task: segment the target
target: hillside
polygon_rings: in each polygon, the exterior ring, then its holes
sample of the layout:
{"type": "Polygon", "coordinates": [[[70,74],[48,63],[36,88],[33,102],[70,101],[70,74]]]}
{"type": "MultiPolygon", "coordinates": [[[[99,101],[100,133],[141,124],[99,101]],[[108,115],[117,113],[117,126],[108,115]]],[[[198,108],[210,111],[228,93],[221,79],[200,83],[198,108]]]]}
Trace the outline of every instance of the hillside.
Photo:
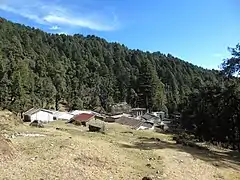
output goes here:
{"type": "Polygon", "coordinates": [[[0,106],[17,112],[21,112],[33,106],[37,106],[49,108],[58,108],[59,102],[63,101],[71,108],[89,108],[102,107],[106,109],[114,102],[126,101],[134,107],[144,107],[155,110],[165,110],[174,111],[182,107],[178,106],[187,98],[190,93],[196,91],[200,85],[218,83],[217,71],[210,71],[183,61],[169,54],[165,55],[159,52],[152,53],[129,49],[123,45],[116,43],[109,43],[105,40],[95,36],[89,36],[85,37],[79,34],[73,36],[63,35],[49,34],[37,29],[18,24],[13,23],[3,19],[0,26],[0,106]]]}

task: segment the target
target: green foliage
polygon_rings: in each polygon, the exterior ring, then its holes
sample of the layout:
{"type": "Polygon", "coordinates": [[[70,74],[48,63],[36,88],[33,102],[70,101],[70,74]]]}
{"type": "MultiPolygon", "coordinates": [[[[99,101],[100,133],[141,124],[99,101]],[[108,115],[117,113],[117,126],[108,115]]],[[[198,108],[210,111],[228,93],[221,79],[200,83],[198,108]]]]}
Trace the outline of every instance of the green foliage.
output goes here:
{"type": "Polygon", "coordinates": [[[182,122],[183,127],[189,130],[192,130],[199,139],[208,141],[226,143],[230,147],[236,149],[237,147],[240,151],[240,88],[240,84],[236,82],[226,82],[225,86],[214,85],[201,88],[199,92],[194,94],[189,98],[189,102],[185,109],[183,113],[182,122]]]}
{"type": "Polygon", "coordinates": [[[18,112],[22,112],[33,106],[38,107],[55,107],[57,110],[61,101],[67,102],[71,109],[82,108],[91,108],[102,107],[106,110],[114,103],[125,101],[129,102],[134,107],[147,107],[150,111],[153,110],[169,109],[170,111],[179,110],[179,104],[183,102],[185,98],[197,88],[192,86],[195,82],[194,77],[198,77],[201,82],[208,82],[218,81],[216,76],[217,72],[206,70],[183,61],[170,55],[164,55],[159,52],[151,53],[138,50],[131,50],[117,43],[109,43],[103,39],[93,36],[84,36],[77,34],[73,36],[48,34],[36,29],[17,24],[5,20],[0,26],[0,107],[9,108],[18,112]]]}
{"type": "Polygon", "coordinates": [[[231,51],[232,56],[231,58],[224,60],[223,64],[222,65],[223,73],[227,75],[227,76],[231,76],[235,74],[236,75],[240,75],[240,44],[237,44],[235,48],[229,48],[230,53],[231,51]]]}
{"type": "Polygon", "coordinates": [[[238,44],[236,48],[231,50],[233,57],[229,59],[224,61],[223,66],[223,73],[229,77],[224,80],[217,82],[213,83],[208,82],[205,86],[199,77],[195,79],[195,88],[197,88],[181,106],[185,108],[182,115],[182,123],[183,127],[194,132],[197,137],[202,140],[220,143],[222,143],[224,147],[240,150],[240,79],[231,75],[239,74],[239,63],[240,55],[239,50],[240,46],[238,44]]]}

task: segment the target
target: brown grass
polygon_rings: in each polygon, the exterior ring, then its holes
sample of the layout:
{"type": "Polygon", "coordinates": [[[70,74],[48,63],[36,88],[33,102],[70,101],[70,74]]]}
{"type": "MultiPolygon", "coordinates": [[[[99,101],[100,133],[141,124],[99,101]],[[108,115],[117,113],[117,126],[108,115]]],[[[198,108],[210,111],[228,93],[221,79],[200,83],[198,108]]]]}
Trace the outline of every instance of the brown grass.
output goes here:
{"type": "Polygon", "coordinates": [[[137,131],[133,130],[128,127],[116,124],[106,124],[106,134],[88,132],[88,128],[66,124],[62,121],[56,121],[45,126],[45,128],[37,128],[31,127],[27,124],[19,125],[14,128],[14,132],[43,134],[46,136],[40,137],[31,137],[17,136],[11,140],[16,150],[17,154],[13,159],[8,159],[0,163],[0,179],[62,179],[75,179],[79,180],[84,179],[90,180],[101,179],[106,180],[131,179],[135,180],[140,179],[145,176],[151,176],[155,179],[186,180],[199,180],[206,179],[210,180],[217,179],[228,179],[230,180],[239,179],[238,164],[234,163],[235,170],[232,166],[233,162],[227,162],[229,166],[216,166],[208,159],[213,158],[217,163],[219,159],[216,157],[208,157],[208,153],[195,149],[187,149],[170,141],[172,135],[166,135],[149,131],[137,131]]]}
{"type": "Polygon", "coordinates": [[[11,140],[4,138],[1,134],[0,136],[0,162],[2,162],[12,159],[15,153],[15,150],[12,144],[11,140]]]}

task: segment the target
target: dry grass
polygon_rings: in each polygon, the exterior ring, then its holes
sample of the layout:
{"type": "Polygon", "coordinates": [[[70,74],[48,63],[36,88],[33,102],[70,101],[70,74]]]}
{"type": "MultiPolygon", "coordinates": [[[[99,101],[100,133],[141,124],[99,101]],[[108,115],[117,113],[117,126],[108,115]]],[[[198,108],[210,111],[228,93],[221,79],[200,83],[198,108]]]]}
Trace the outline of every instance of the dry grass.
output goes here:
{"type": "MultiPolygon", "coordinates": [[[[188,180],[200,180],[205,179],[209,180],[218,179],[240,179],[238,169],[239,165],[235,163],[235,170],[232,166],[217,167],[211,162],[204,158],[208,154],[200,153],[199,155],[200,150],[192,149],[186,149],[171,142],[171,136],[147,131],[137,131],[133,130],[128,127],[115,124],[106,124],[106,134],[88,132],[87,128],[66,124],[62,121],[57,121],[46,125],[45,128],[37,128],[31,127],[27,124],[19,125],[14,128],[14,132],[43,134],[46,136],[40,137],[31,137],[17,136],[11,140],[17,152],[15,157],[0,163],[0,179],[62,179],[75,179],[79,180],[84,179],[90,180],[101,179],[105,180],[130,179],[136,180],[146,176],[151,175],[153,179],[188,180]]],[[[231,165],[231,161],[227,163],[231,165]]]]}
{"type": "Polygon", "coordinates": [[[4,111],[0,111],[0,132],[1,134],[7,132],[11,131],[14,127],[20,124],[21,124],[21,122],[20,118],[13,114],[12,112],[6,110],[4,111]]]}
{"type": "Polygon", "coordinates": [[[81,179],[140,179],[144,176],[150,174],[156,175],[156,171],[161,172],[162,163],[160,158],[151,164],[156,167],[152,168],[146,167],[147,161],[153,154],[146,152],[141,152],[138,150],[119,148],[119,146],[113,142],[114,135],[121,136],[125,139],[125,137],[121,135],[121,131],[115,131],[110,128],[110,134],[93,133],[87,132],[85,128],[81,127],[77,127],[69,124],[67,125],[60,121],[48,125],[44,128],[36,128],[28,127],[27,124],[17,127],[14,131],[29,133],[39,133],[47,135],[43,137],[28,137],[20,136],[13,139],[12,140],[18,152],[18,156],[12,161],[8,161],[1,163],[0,170],[0,179],[81,179]],[[59,131],[55,129],[59,127],[59,131]]]}
{"type": "Polygon", "coordinates": [[[2,162],[12,159],[15,153],[15,150],[12,144],[11,140],[7,139],[0,135],[0,162],[2,162]]]}

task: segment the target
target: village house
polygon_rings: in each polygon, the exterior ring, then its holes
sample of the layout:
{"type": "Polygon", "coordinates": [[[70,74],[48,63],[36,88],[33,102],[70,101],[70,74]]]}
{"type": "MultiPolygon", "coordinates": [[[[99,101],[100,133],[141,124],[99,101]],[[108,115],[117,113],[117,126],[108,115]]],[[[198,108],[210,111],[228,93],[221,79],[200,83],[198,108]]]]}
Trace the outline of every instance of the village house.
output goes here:
{"type": "Polygon", "coordinates": [[[104,116],[99,113],[89,110],[75,110],[68,113],[74,116],[85,113],[85,114],[89,114],[94,115],[96,119],[103,120],[105,119],[105,116],[104,116]]]}
{"type": "Polygon", "coordinates": [[[81,125],[86,126],[88,121],[95,119],[95,115],[86,113],[81,113],[83,114],[79,114],[73,117],[69,122],[70,123],[74,123],[76,125],[81,125]]]}
{"type": "Polygon", "coordinates": [[[33,108],[29,110],[22,115],[24,115],[23,118],[24,118],[23,121],[26,122],[33,122],[35,120],[45,123],[47,123],[53,121],[54,121],[54,111],[43,109],[39,108],[41,109],[35,109],[33,108]]]}

